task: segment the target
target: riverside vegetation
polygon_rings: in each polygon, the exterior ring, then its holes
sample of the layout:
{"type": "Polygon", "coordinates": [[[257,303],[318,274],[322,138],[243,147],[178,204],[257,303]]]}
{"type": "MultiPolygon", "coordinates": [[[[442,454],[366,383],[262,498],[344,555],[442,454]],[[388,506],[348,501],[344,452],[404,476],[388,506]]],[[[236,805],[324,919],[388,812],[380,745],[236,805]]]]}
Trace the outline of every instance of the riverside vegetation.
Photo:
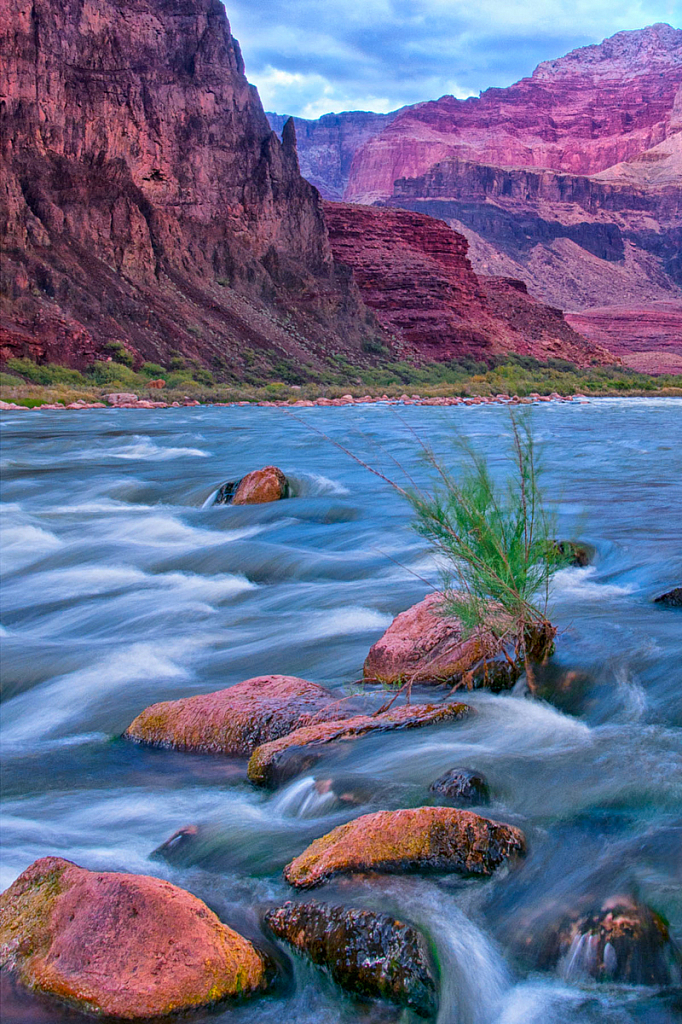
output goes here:
{"type": "Polygon", "coordinates": [[[129,391],[171,402],[189,397],[203,403],[248,401],[253,402],[323,397],[338,398],[344,394],[398,397],[407,389],[418,388],[422,397],[486,396],[504,393],[525,397],[533,393],[569,395],[581,392],[593,396],[624,395],[682,396],[682,381],[678,375],[651,376],[620,366],[595,366],[584,370],[560,358],[541,362],[530,356],[509,355],[492,359],[490,365],[469,360],[415,366],[406,362],[385,362],[371,367],[351,365],[344,357],[336,355],[325,372],[285,359],[266,364],[255,352],[250,354],[251,366],[240,381],[232,378],[219,365],[210,370],[197,361],[176,355],[167,366],[148,362],[134,370],[132,355],[121,345],[111,347],[111,361],[98,361],[82,371],[51,363],[39,365],[26,358],[9,359],[0,373],[0,399],[29,407],[50,403],[92,402],[113,391],[129,391]],[[149,387],[151,380],[165,381],[163,392],[149,387]]]}

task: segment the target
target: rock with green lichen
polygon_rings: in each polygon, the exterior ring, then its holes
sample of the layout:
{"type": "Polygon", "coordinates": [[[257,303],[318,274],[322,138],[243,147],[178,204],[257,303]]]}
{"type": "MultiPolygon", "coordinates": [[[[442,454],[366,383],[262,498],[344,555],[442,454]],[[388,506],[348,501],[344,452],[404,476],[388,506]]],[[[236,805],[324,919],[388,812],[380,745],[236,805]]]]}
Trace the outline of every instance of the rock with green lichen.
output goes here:
{"type": "Polygon", "coordinates": [[[86,1012],[132,1020],[160,1016],[218,1002],[224,998],[254,994],[266,986],[266,963],[250,942],[221,922],[200,899],[168,882],[147,876],[87,870],[61,858],[47,857],[32,863],[0,897],[0,966],[12,973],[23,986],[54,996],[86,1012]]]}
{"type": "Polygon", "coordinates": [[[306,850],[287,865],[284,872],[286,880],[294,887],[304,889],[316,886],[339,874],[374,871],[435,870],[455,872],[466,875],[491,875],[497,868],[525,854],[525,837],[518,828],[490,820],[468,811],[443,807],[422,807],[367,814],[337,828],[313,842],[306,850]]]}
{"type": "Polygon", "coordinates": [[[437,988],[434,969],[425,938],[417,929],[388,915],[367,910],[322,904],[312,901],[301,904],[290,902],[267,913],[265,921],[274,935],[286,942],[297,952],[309,958],[314,964],[327,970],[334,981],[345,990],[367,996],[383,998],[407,1007],[426,1017],[434,1016],[437,1010],[437,988]]]}
{"type": "Polygon", "coordinates": [[[294,730],[286,736],[258,746],[251,756],[248,767],[248,777],[254,784],[273,787],[312,767],[324,751],[324,747],[334,743],[351,741],[373,733],[416,728],[461,719],[471,713],[471,709],[463,703],[447,703],[436,705],[403,705],[375,715],[360,715],[341,720],[317,723],[294,730]]]}

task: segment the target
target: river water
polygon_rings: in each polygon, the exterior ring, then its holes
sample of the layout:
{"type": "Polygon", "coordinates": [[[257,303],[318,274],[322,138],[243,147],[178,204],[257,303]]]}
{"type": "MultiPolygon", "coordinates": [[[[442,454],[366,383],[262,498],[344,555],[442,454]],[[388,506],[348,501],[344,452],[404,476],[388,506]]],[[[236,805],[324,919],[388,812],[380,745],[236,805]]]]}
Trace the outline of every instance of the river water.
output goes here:
{"type": "MultiPolygon", "coordinates": [[[[276,408],[211,408],[10,413],[3,416],[2,744],[3,748],[2,888],[38,856],[61,855],[89,868],[157,874],[193,891],[238,929],[256,936],[261,911],[290,897],[280,869],[313,839],[354,814],[425,803],[429,783],[451,766],[482,770],[493,790],[488,816],[523,827],[531,852],[520,866],[483,883],[449,876],[411,876],[337,882],[314,895],[391,911],[423,927],[437,951],[441,977],[439,1024],[667,1024],[682,1017],[681,993],[597,982],[529,968],[518,956],[519,940],[539,907],[568,905],[587,895],[636,894],[668,919],[673,933],[682,940],[682,612],[652,604],[652,597],[682,583],[682,405],[671,399],[601,399],[578,404],[544,404],[530,409],[536,439],[544,445],[546,490],[558,512],[559,536],[587,541],[597,550],[593,566],[561,570],[552,588],[551,618],[560,628],[556,654],[541,681],[546,699],[531,701],[521,693],[471,695],[477,715],[452,725],[362,740],[272,795],[256,791],[245,780],[245,762],[140,748],[118,738],[135,714],[154,701],[218,689],[262,673],[293,673],[341,692],[360,677],[366,652],[395,616],[438,582],[437,564],[409,525],[410,511],[387,486],[310,428],[321,430],[402,483],[401,466],[422,483],[430,476],[411,430],[426,440],[447,464],[455,459],[454,438],[465,435],[486,451],[501,474],[510,421],[503,407],[407,408],[376,406],[302,410],[296,417],[276,408]],[[210,507],[211,496],[220,483],[274,462],[295,480],[298,497],[269,506],[210,507]],[[193,823],[200,831],[168,861],[149,856],[176,830],[193,823]],[[349,810],[315,782],[339,775],[362,802],[349,810]]],[[[382,1024],[413,1019],[393,1006],[344,996],[320,972],[296,961],[279,991],[241,1006],[193,1016],[198,1021],[382,1024]]],[[[76,1021],[79,1015],[12,990],[7,992],[8,1020],[33,1023],[76,1021]]]]}

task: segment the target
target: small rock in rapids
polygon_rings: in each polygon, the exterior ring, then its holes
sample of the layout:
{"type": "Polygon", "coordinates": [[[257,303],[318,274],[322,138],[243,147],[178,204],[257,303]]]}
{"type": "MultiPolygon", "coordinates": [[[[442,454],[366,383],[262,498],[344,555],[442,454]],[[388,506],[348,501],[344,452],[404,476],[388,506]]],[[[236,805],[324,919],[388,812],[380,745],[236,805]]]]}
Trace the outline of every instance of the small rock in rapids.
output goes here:
{"type": "MultiPolygon", "coordinates": [[[[504,649],[514,649],[513,635],[503,642],[498,639],[498,634],[509,631],[502,610],[491,609],[491,619],[497,627],[495,631],[484,626],[465,638],[461,623],[455,615],[443,615],[442,606],[446,595],[436,591],[397,616],[380,639],[372,646],[364,664],[364,679],[385,684],[396,684],[410,680],[416,683],[451,683],[461,681],[466,674],[471,673],[471,684],[497,690],[510,688],[521,674],[523,666],[504,657],[504,649]]],[[[542,660],[552,649],[555,631],[550,627],[548,632],[538,631],[528,639],[531,658],[542,660]]]]}
{"type": "Polygon", "coordinates": [[[489,804],[489,785],[481,774],[466,768],[455,768],[446,772],[431,784],[429,791],[456,804],[489,804]]]}
{"type": "Polygon", "coordinates": [[[682,607],[682,587],[678,587],[656,598],[655,603],[663,604],[668,607],[682,607]]]}
{"type": "Polygon", "coordinates": [[[456,872],[466,875],[489,875],[503,864],[525,853],[525,837],[518,828],[492,821],[468,811],[442,807],[424,807],[367,814],[338,827],[315,841],[300,855],[287,865],[284,872],[287,882],[300,890],[317,886],[337,874],[374,871],[391,872],[410,870],[438,870],[456,872]]]}
{"type": "Polygon", "coordinates": [[[425,1017],[434,1016],[437,1010],[437,987],[426,941],[417,929],[387,915],[366,910],[320,904],[316,902],[301,904],[289,902],[267,914],[264,920],[274,935],[288,943],[318,966],[326,969],[337,984],[345,990],[367,996],[383,998],[410,1008],[425,1017]]]}
{"type": "Polygon", "coordinates": [[[229,504],[238,505],[268,503],[290,497],[290,487],[286,477],[282,471],[274,466],[269,466],[252,472],[239,480],[226,482],[218,491],[214,504],[229,504]]]}
{"type": "Polygon", "coordinates": [[[327,721],[298,728],[282,738],[265,743],[254,750],[248,765],[248,777],[254,784],[273,787],[310,768],[323,752],[319,748],[335,742],[346,742],[373,733],[415,728],[463,718],[472,711],[467,705],[458,703],[435,705],[404,705],[376,715],[361,715],[337,721],[327,721]]]}
{"type": "Polygon", "coordinates": [[[545,937],[540,958],[542,967],[559,964],[562,974],[569,979],[590,976],[598,980],[638,985],[665,986],[682,981],[682,959],[676,947],[672,944],[667,926],[663,919],[649,908],[627,896],[616,896],[596,905],[587,911],[577,911],[564,917],[545,937]]]}
{"type": "Polygon", "coordinates": [[[58,997],[84,1011],[130,1020],[155,1017],[215,1003],[229,996],[246,996],[266,987],[266,963],[249,941],[225,925],[200,899],[166,881],[147,876],[87,870],[61,858],[47,857],[32,863],[0,897],[0,966],[10,971],[25,987],[58,997]]]}
{"type": "Polygon", "coordinates": [[[344,718],[344,706],[335,701],[331,692],[316,684],[296,677],[272,675],[251,678],[224,690],[151,705],[139,714],[124,733],[125,738],[148,745],[190,751],[238,756],[250,755],[260,744],[282,737],[291,731],[309,723],[313,717],[324,720],[344,718]]]}
{"type": "Polygon", "coordinates": [[[575,567],[586,567],[591,564],[595,556],[595,550],[592,546],[572,541],[552,541],[553,554],[558,555],[560,560],[569,565],[575,567]]]}

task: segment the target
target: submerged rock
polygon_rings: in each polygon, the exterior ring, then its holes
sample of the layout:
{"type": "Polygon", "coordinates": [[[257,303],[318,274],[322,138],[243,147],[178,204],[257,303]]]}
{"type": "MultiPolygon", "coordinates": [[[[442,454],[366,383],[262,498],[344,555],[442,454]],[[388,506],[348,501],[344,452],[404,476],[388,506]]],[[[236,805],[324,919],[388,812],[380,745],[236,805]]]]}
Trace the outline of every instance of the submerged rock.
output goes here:
{"type": "Polygon", "coordinates": [[[437,987],[426,941],[417,929],[387,915],[366,910],[320,904],[316,902],[301,904],[289,902],[265,915],[265,922],[274,934],[319,966],[326,969],[337,984],[346,990],[368,996],[383,998],[408,1007],[425,1017],[436,1015],[437,1007],[437,987]]]}
{"type": "Polygon", "coordinates": [[[672,944],[667,926],[663,919],[648,907],[626,896],[616,896],[590,908],[567,915],[545,935],[539,957],[540,966],[551,967],[558,965],[566,978],[590,976],[598,980],[640,985],[666,986],[682,980],[682,961],[678,950],[672,944]]]}
{"type": "Polygon", "coordinates": [[[455,768],[446,772],[431,784],[429,791],[456,804],[487,804],[489,800],[489,786],[483,775],[466,768],[455,768]]]}
{"type": "Polygon", "coordinates": [[[682,587],[678,587],[656,598],[654,602],[670,607],[682,607],[682,587]]]}
{"type": "MultiPolygon", "coordinates": [[[[364,664],[364,676],[367,681],[395,684],[411,680],[416,683],[456,683],[468,676],[471,685],[486,686],[494,690],[510,688],[522,672],[523,666],[504,656],[504,650],[513,648],[514,637],[501,641],[498,635],[509,631],[501,612],[491,613],[491,620],[497,628],[481,628],[466,638],[458,617],[442,614],[441,609],[446,596],[442,593],[434,592],[396,617],[382,637],[372,646],[364,664]]],[[[540,660],[551,652],[555,630],[545,633],[537,632],[527,638],[532,657],[540,660]]]]}
{"type": "Polygon", "coordinates": [[[575,567],[586,567],[592,563],[595,555],[595,550],[592,546],[573,541],[554,541],[552,546],[556,555],[566,564],[575,567]]]}
{"type": "Polygon", "coordinates": [[[323,720],[343,718],[345,712],[329,691],[314,683],[295,677],[279,675],[253,677],[224,690],[151,705],[138,715],[124,733],[125,738],[148,745],[190,751],[238,756],[250,755],[260,744],[283,736],[291,731],[309,723],[314,716],[323,720]]]}
{"type": "Polygon", "coordinates": [[[214,504],[229,504],[238,505],[267,503],[290,497],[290,486],[286,477],[282,471],[274,466],[269,466],[252,472],[239,480],[226,482],[218,491],[214,504]]]}
{"type": "Polygon", "coordinates": [[[300,889],[313,888],[340,873],[376,871],[389,872],[434,869],[470,875],[489,875],[502,864],[525,853],[525,837],[519,829],[492,821],[468,811],[442,807],[424,807],[415,809],[383,811],[365,815],[338,827],[312,843],[305,851],[286,866],[284,873],[288,883],[300,889]]]}
{"type": "Polygon", "coordinates": [[[415,728],[465,717],[471,710],[467,705],[459,703],[436,705],[404,705],[377,715],[360,715],[336,721],[321,722],[296,729],[280,739],[265,743],[254,750],[248,765],[248,777],[254,784],[273,787],[310,768],[321,756],[321,748],[331,743],[351,741],[372,733],[415,728]]]}
{"type": "Polygon", "coordinates": [[[36,860],[0,897],[0,965],[9,971],[26,987],[64,999],[83,1011],[132,1020],[159,1016],[214,1003],[230,996],[246,996],[266,986],[266,964],[249,941],[222,923],[199,898],[165,881],[146,876],[90,871],[55,856],[36,860]]]}

